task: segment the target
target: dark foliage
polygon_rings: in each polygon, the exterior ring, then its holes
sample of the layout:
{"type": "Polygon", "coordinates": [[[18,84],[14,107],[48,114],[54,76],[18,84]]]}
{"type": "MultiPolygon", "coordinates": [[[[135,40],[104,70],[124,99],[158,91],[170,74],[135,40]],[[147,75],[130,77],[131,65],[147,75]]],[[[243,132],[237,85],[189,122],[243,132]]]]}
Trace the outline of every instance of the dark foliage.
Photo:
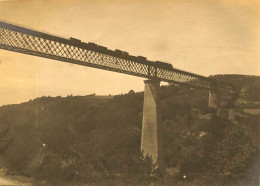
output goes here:
{"type": "MultiPolygon", "coordinates": [[[[177,176],[165,181],[159,177],[160,173],[154,171],[154,166],[151,162],[151,158],[142,156],[140,152],[140,146],[143,100],[143,93],[136,93],[132,91],[124,95],[102,97],[96,96],[69,96],[65,98],[59,97],[54,98],[44,97],[25,103],[0,107],[0,140],[4,140],[12,136],[12,143],[0,154],[6,163],[6,167],[16,173],[50,181],[48,183],[58,184],[73,183],[78,184],[82,183],[120,185],[131,184],[131,185],[155,183],[161,184],[176,185],[180,182],[185,184],[198,182],[198,185],[216,185],[236,183],[254,183],[255,172],[257,168],[253,167],[259,153],[254,143],[246,132],[250,132],[255,140],[259,139],[258,130],[259,117],[237,118],[238,124],[245,128],[236,127],[232,122],[217,117],[214,110],[207,110],[207,91],[177,86],[161,87],[162,123],[164,127],[164,143],[165,161],[168,168],[175,168],[180,171],[177,176]],[[187,175],[184,181],[182,175],[187,175]]],[[[250,88],[246,88],[251,100],[258,100],[257,95],[250,93],[250,88]]],[[[241,82],[240,89],[244,88],[241,82]]]]}

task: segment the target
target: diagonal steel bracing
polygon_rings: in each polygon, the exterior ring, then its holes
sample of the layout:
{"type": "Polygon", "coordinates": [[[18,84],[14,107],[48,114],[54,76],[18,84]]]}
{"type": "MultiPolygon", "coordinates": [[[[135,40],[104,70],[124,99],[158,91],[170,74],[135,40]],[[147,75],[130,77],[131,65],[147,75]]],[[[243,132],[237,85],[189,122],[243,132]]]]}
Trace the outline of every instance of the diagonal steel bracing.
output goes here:
{"type": "Polygon", "coordinates": [[[120,55],[115,51],[109,50],[104,47],[92,47],[90,44],[81,42],[75,39],[68,39],[45,33],[2,21],[0,21],[0,49],[12,51],[36,56],[72,63],[121,73],[152,79],[157,79],[165,82],[182,84],[184,85],[206,89],[211,89],[213,80],[209,78],[173,68],[169,68],[161,66],[157,63],[126,54],[124,55],[120,55]]]}

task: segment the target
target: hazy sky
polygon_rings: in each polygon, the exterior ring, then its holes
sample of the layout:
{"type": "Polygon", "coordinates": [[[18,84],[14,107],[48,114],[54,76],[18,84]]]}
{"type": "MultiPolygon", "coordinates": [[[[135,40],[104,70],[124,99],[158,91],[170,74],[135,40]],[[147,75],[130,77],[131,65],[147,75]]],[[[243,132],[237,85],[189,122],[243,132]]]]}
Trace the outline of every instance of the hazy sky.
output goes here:
{"type": "MultiPolygon", "coordinates": [[[[112,49],[119,49],[127,51],[131,54],[145,56],[151,60],[158,60],[171,63],[174,67],[207,76],[217,74],[241,74],[260,75],[260,5],[259,0],[169,0],[162,1],[135,0],[110,0],[104,1],[70,0],[34,0],[6,1],[0,0],[0,19],[16,23],[39,30],[67,37],[74,37],[86,42],[94,42],[112,49]]],[[[143,78],[134,77],[90,68],[37,57],[0,50],[0,105],[18,103],[40,96],[55,96],[60,95],[65,96],[69,94],[78,95],[83,95],[94,93],[102,95],[124,93],[132,89],[136,91],[143,91],[143,78]]]]}

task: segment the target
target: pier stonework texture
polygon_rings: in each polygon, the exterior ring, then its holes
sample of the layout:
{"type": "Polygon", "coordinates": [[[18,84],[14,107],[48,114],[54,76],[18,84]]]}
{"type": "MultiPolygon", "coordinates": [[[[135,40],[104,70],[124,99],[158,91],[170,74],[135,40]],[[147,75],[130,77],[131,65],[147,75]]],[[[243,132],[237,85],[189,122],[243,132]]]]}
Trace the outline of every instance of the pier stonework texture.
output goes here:
{"type": "Polygon", "coordinates": [[[156,167],[162,171],[165,171],[163,152],[162,129],[160,103],[159,98],[160,90],[159,92],[160,86],[160,81],[156,80],[146,80],[144,81],[145,85],[144,95],[143,116],[142,130],[141,145],[141,150],[143,151],[144,155],[144,156],[148,155],[152,156],[153,163],[154,163],[158,166],[156,167]]]}

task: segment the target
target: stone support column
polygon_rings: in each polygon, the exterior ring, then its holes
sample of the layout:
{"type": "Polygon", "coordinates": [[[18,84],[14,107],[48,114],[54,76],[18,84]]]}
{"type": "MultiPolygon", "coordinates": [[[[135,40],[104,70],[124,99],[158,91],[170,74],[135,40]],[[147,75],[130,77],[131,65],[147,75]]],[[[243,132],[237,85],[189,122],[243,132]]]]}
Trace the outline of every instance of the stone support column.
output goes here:
{"type": "Polygon", "coordinates": [[[145,85],[144,95],[143,114],[142,130],[141,143],[141,150],[143,151],[144,155],[151,155],[152,157],[153,163],[157,164],[157,168],[164,172],[165,169],[163,152],[162,129],[160,107],[159,93],[160,85],[160,81],[156,80],[146,80],[144,81],[145,85]]]}
{"type": "Polygon", "coordinates": [[[209,108],[213,108],[217,109],[218,107],[218,96],[217,92],[209,91],[209,95],[208,100],[209,100],[208,105],[209,108]]]}

